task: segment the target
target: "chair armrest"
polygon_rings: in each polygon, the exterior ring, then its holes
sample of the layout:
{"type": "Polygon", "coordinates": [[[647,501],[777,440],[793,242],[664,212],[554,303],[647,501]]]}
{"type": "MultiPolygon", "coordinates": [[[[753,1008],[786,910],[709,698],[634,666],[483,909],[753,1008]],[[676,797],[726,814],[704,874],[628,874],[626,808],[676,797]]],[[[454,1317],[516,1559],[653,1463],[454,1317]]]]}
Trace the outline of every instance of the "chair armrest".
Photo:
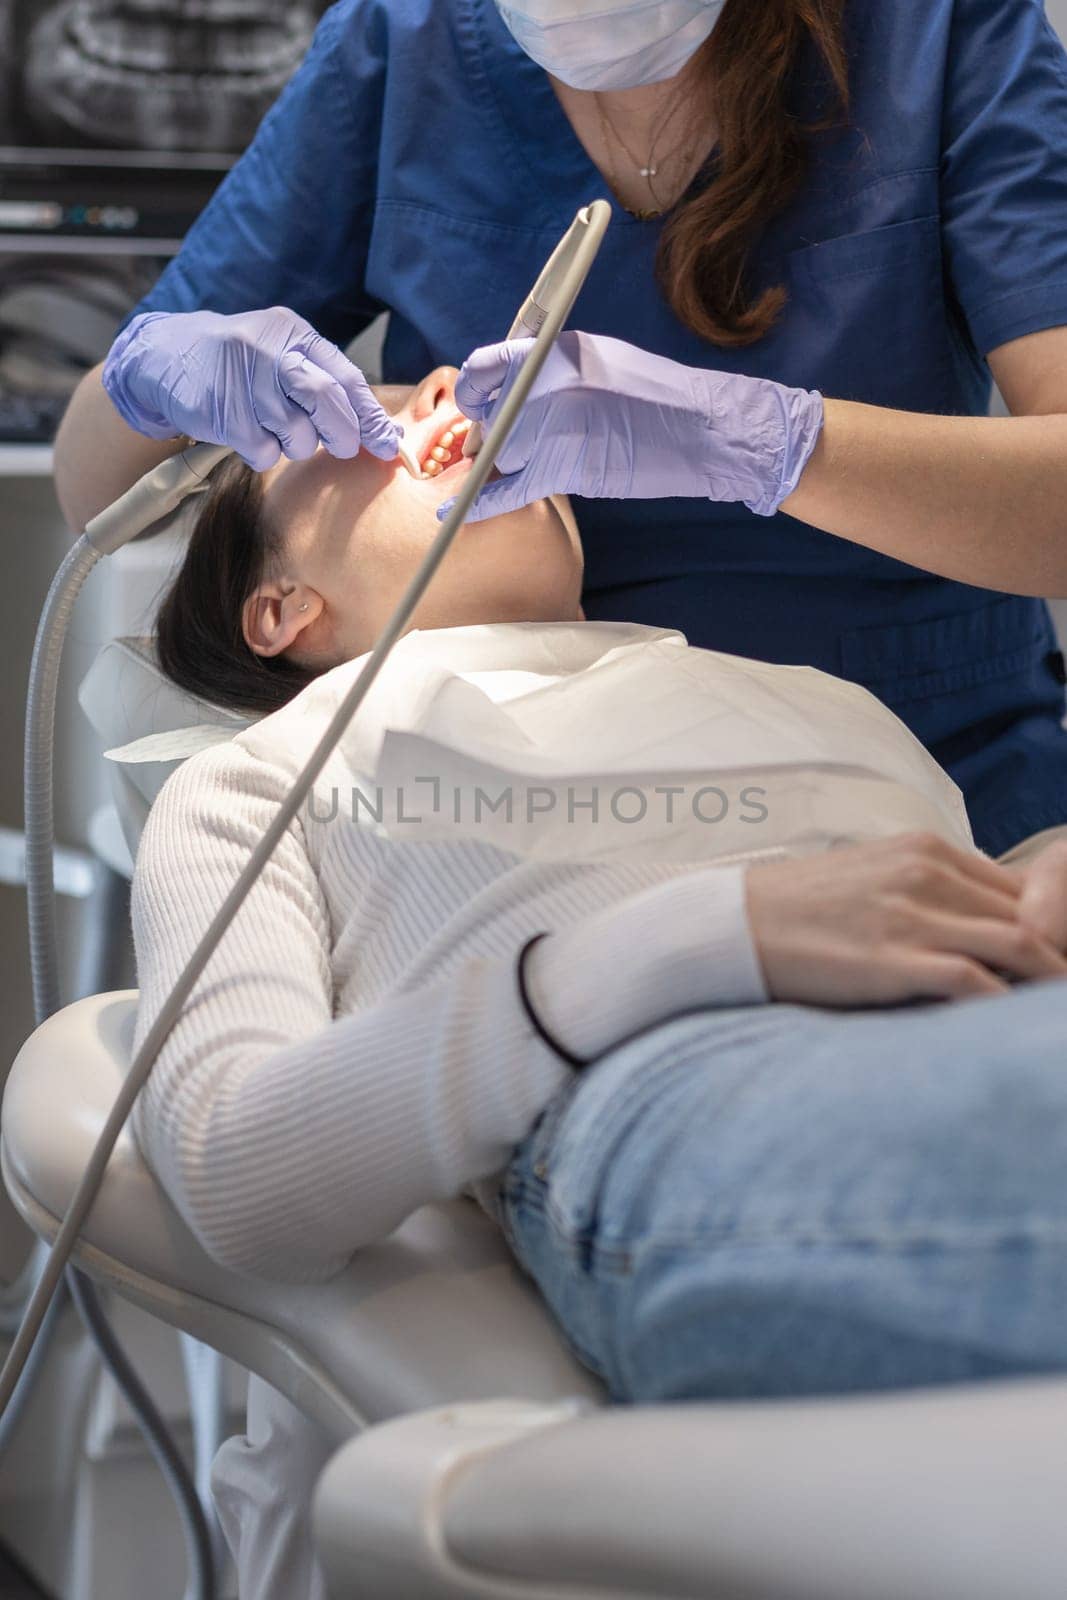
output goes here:
{"type": "Polygon", "coordinates": [[[956,1600],[1062,1600],[1067,1559],[1067,1380],[992,1383],[844,1398],[573,1410],[503,1401],[454,1406],[383,1424],[345,1445],[324,1471],[315,1496],[315,1534],[335,1600],[372,1593],[380,1600],[612,1600],[956,1600]]]}

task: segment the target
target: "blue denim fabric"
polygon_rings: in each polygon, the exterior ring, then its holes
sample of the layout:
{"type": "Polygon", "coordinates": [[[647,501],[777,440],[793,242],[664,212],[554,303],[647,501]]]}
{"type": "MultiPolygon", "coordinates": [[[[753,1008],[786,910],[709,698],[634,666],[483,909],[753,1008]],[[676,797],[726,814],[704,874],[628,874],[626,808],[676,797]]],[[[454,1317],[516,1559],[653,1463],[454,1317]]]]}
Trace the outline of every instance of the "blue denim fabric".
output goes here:
{"type": "Polygon", "coordinates": [[[638,1402],[884,1389],[1067,1369],[1067,982],[1021,985],[1005,997],[846,1013],[784,1004],[711,1010],[677,1019],[610,1053],[559,1091],[511,1159],[500,1194],[505,1232],[521,1264],[538,1284],[576,1356],[603,1378],[614,1401],[638,1402]]]}

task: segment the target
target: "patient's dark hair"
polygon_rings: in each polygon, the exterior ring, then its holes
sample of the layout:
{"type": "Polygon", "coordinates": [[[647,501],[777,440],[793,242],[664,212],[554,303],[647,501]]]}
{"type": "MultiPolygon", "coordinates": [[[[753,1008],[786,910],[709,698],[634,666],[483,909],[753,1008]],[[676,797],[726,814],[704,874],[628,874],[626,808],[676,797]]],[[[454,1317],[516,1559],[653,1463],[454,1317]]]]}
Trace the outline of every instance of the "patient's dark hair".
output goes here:
{"type": "Polygon", "coordinates": [[[264,513],[261,476],[236,457],[221,464],[203,497],[182,567],[164,599],[157,618],[157,652],[161,668],[181,689],[215,704],[258,716],[280,709],[324,670],[301,665],[285,656],[261,657],[249,649],[242,632],[242,605],[280,558],[280,534],[264,513]]]}

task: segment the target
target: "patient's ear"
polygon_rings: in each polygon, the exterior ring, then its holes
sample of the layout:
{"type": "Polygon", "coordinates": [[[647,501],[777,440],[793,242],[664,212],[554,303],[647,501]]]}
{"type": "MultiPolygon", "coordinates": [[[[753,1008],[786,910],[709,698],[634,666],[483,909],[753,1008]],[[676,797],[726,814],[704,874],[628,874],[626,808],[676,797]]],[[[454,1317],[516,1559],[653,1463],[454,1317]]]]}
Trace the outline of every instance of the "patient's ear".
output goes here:
{"type": "Polygon", "coordinates": [[[319,618],[324,608],[323,597],[303,584],[264,582],[245,600],[242,610],[242,628],[244,639],[253,653],[263,656],[278,655],[289,649],[304,631],[319,618]]]}

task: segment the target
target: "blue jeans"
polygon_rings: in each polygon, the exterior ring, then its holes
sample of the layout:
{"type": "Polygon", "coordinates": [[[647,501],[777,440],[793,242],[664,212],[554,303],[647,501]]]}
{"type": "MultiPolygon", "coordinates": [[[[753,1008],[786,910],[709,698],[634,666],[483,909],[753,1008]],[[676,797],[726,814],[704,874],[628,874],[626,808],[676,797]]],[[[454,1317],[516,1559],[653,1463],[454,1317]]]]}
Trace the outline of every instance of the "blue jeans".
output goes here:
{"type": "Polygon", "coordinates": [[[676,1019],[611,1052],[560,1089],[511,1158],[500,1195],[505,1232],[520,1263],[535,1280],[576,1356],[604,1379],[613,1401],[632,1402],[857,1391],[1067,1370],[1067,981],[1019,985],[1009,995],[848,1013],[784,1004],[703,1011],[676,1019]]]}

